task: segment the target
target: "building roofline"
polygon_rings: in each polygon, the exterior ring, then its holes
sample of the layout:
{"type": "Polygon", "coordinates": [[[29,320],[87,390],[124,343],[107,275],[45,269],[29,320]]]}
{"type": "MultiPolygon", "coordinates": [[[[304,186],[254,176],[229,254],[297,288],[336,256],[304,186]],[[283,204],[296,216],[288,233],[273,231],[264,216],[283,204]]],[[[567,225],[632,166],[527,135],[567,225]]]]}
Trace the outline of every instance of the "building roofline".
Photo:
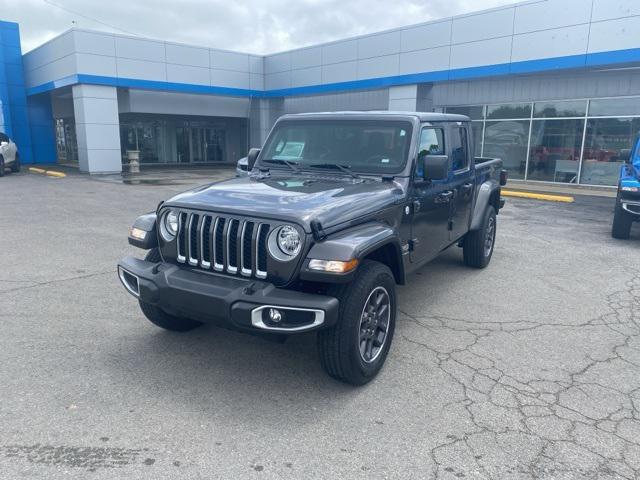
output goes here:
{"type": "Polygon", "coordinates": [[[96,34],[107,35],[116,37],[159,42],[167,44],[196,48],[220,51],[230,53],[243,54],[262,58],[310,49],[350,41],[357,40],[377,35],[396,32],[398,31],[446,22],[451,22],[457,19],[472,17],[492,12],[505,10],[531,4],[543,3],[548,0],[525,0],[510,4],[481,10],[477,10],[452,16],[406,25],[396,27],[328,41],[289,49],[262,54],[216,47],[199,45],[181,42],[167,40],[141,35],[135,35],[98,29],[92,29],[80,27],[72,27],[53,37],[23,54],[24,55],[31,53],[61,37],[75,31],[96,34]]]}

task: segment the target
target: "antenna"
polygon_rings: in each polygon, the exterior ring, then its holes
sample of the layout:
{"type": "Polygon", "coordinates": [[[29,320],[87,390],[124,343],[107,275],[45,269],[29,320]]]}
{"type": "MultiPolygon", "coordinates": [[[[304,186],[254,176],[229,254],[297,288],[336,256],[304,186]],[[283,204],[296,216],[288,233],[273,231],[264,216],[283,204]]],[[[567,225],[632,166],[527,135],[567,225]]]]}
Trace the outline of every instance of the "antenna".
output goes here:
{"type": "MultiPolygon", "coordinates": [[[[55,7],[67,12],[78,16],[99,24],[106,26],[110,28],[127,34],[136,36],[140,36],[139,34],[129,31],[108,23],[92,17],[90,17],[79,12],[65,7],[53,2],[50,0],[42,0],[47,4],[51,6],[55,7]]],[[[76,21],[72,19],[72,25],[75,26],[76,25],[76,21]]]]}

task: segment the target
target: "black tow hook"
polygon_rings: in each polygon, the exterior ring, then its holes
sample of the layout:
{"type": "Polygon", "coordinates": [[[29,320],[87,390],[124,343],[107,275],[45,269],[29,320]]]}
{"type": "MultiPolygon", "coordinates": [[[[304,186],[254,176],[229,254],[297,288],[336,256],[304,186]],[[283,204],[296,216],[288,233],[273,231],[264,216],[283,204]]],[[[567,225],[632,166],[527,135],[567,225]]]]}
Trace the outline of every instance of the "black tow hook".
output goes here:
{"type": "Polygon", "coordinates": [[[247,295],[253,295],[256,291],[256,282],[251,282],[248,286],[244,288],[243,293],[247,295]]]}

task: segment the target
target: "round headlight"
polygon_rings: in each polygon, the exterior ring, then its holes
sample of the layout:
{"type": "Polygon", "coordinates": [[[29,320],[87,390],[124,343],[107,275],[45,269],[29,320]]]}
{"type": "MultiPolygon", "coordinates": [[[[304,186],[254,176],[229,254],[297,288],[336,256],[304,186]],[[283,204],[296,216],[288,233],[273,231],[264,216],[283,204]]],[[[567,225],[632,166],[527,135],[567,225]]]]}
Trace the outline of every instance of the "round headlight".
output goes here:
{"type": "Polygon", "coordinates": [[[165,240],[170,241],[174,238],[177,233],[179,220],[178,213],[172,210],[164,215],[161,231],[165,240]]]}
{"type": "Polygon", "coordinates": [[[302,239],[297,229],[290,225],[285,225],[273,230],[269,236],[268,245],[270,255],[280,261],[288,261],[293,259],[299,254],[302,247],[302,239]]]}
{"type": "Polygon", "coordinates": [[[301,241],[300,236],[296,229],[288,224],[279,229],[277,236],[278,245],[281,251],[286,255],[293,257],[299,253],[301,246],[301,241]]]}

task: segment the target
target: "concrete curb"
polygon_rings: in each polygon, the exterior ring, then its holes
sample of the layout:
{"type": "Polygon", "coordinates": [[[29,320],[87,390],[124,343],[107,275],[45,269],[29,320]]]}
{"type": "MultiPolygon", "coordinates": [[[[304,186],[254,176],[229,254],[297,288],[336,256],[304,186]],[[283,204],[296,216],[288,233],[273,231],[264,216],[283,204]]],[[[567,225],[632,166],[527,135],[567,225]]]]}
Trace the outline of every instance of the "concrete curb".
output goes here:
{"type": "Polygon", "coordinates": [[[557,195],[545,194],[522,191],[502,190],[501,193],[502,196],[524,198],[540,200],[559,202],[568,203],[572,203],[575,201],[574,197],[561,195],[557,195]]]}
{"type": "Polygon", "coordinates": [[[51,170],[47,170],[35,167],[29,167],[29,171],[33,173],[45,174],[45,175],[58,178],[62,178],[66,177],[66,173],[51,170]]]}

